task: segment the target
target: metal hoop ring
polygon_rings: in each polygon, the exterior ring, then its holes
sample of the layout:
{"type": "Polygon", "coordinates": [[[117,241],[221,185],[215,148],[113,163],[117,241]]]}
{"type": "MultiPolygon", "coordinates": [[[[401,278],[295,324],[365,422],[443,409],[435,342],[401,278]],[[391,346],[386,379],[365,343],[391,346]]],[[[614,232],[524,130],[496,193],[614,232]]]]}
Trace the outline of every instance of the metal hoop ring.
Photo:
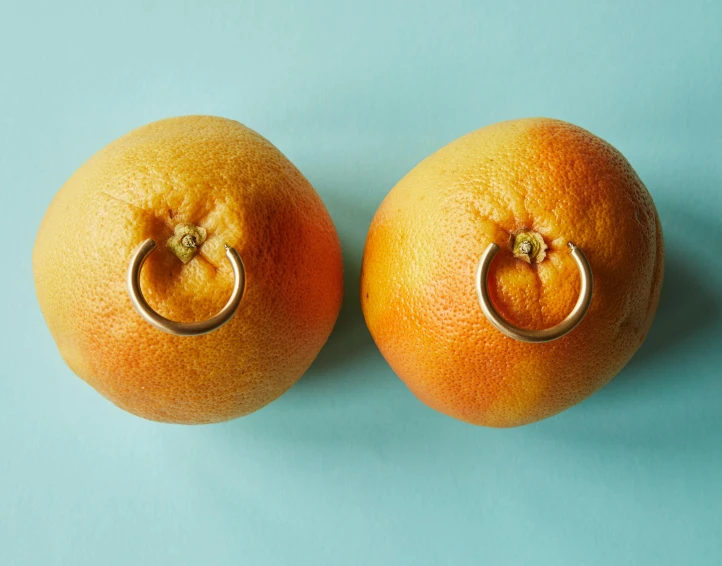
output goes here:
{"type": "Polygon", "coordinates": [[[234,275],[234,285],[230,298],[222,310],[212,317],[203,321],[191,323],[183,323],[172,321],[161,316],[149,306],[142,293],[140,286],[140,272],[145,261],[156,245],[152,239],[147,239],[136,249],[131,258],[127,274],[127,281],[128,291],[133,305],[142,318],[156,328],[170,334],[181,336],[195,336],[209,333],[219,328],[230,320],[235,314],[241,302],[245,286],[245,270],[244,265],[237,251],[225,244],[226,256],[232,267],[234,275]]]}
{"type": "Polygon", "coordinates": [[[562,322],[550,328],[541,330],[528,330],[516,327],[502,318],[491,302],[488,290],[488,273],[493,260],[500,248],[495,243],[491,243],[485,250],[481,257],[476,273],[476,289],[479,302],[483,313],[492,325],[508,337],[524,342],[537,343],[553,341],[571,332],[581,321],[585,316],[592,302],[593,288],[593,275],[588,261],[582,250],[571,243],[568,244],[573,258],[579,270],[581,281],[580,295],[572,311],[562,322]]]}

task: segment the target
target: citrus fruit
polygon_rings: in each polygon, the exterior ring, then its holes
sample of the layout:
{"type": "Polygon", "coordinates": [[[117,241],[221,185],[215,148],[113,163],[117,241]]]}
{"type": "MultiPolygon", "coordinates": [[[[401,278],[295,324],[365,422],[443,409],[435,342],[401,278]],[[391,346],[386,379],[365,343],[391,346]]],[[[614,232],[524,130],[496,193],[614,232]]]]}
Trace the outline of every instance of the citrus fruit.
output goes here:
{"type": "Polygon", "coordinates": [[[305,372],[329,336],[341,306],[343,279],[340,246],[334,226],[318,194],[298,170],[265,138],[235,121],[210,116],[189,116],[162,120],[134,130],[101,150],[80,168],[57,193],[41,223],[33,252],[33,267],[39,304],[62,356],[73,371],[111,401],[127,411],[152,420],[180,423],[206,423],[223,421],[251,413],[280,396],[305,372]],[[222,308],[231,293],[235,278],[225,255],[225,244],[237,250],[246,268],[245,292],[236,315],[223,327],[202,336],[179,336],[162,332],[144,321],[132,306],[125,281],[131,255],[147,237],[158,244],[140,271],[140,288],[150,307],[163,317],[183,323],[206,320],[222,308]],[[177,238],[196,237],[192,258],[176,255],[177,238]]]}
{"type": "Polygon", "coordinates": [[[557,120],[538,118],[502,122],[463,136],[422,161],[391,190],[374,216],[367,238],[362,265],[361,296],[363,311],[369,330],[388,363],[419,399],[443,413],[474,424],[501,427],[523,425],[554,415],[591,395],[617,374],[641,345],[651,324],[659,300],[663,271],[663,240],[659,218],[650,194],[625,158],[609,144],[580,127],[557,120]],[[475,271],[483,252],[492,242],[500,247],[488,275],[489,296],[494,307],[507,322],[524,329],[539,330],[559,324],[575,306],[580,290],[580,276],[567,244],[573,243],[586,253],[595,280],[591,306],[582,322],[566,336],[547,343],[527,343],[504,336],[484,317],[475,290],[475,271]]]}

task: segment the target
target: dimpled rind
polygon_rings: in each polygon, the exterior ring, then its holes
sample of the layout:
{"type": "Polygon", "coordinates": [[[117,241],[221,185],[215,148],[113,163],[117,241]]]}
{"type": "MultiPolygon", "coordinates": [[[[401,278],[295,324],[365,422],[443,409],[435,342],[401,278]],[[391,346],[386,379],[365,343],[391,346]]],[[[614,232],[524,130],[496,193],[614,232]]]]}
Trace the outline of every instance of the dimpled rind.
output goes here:
{"type": "Polygon", "coordinates": [[[367,238],[362,266],[361,299],[366,322],[385,359],[418,398],[437,410],[472,424],[510,428],[547,418],[585,399],[612,379],[642,344],[657,308],[663,276],[663,238],[659,218],[650,194],[625,158],[612,146],[582,128],[558,120],[535,118],[498,123],[463,136],[422,161],[391,190],[374,217],[367,238]],[[564,338],[541,344],[522,343],[502,335],[484,318],[475,293],[474,274],[481,255],[491,241],[502,248],[491,268],[488,281],[492,303],[506,320],[525,329],[543,329],[559,324],[572,309],[579,295],[579,275],[566,243],[573,242],[588,256],[595,281],[592,306],[581,324],[564,338]],[[544,261],[533,265],[512,256],[511,237],[523,229],[540,233],[548,247],[544,261]]]}
{"type": "Polygon", "coordinates": [[[343,281],[340,245],[332,221],[313,187],[282,153],[260,135],[237,122],[210,116],[187,116],[159,121],[134,130],[107,146],[85,163],[57,193],[40,226],[32,258],[36,289],[42,312],[63,358],[75,373],[121,408],[148,419],[177,423],[212,423],[246,415],[271,402],[293,385],[310,365],[329,336],[340,309],[343,281]],[[146,261],[141,274],[141,289],[150,306],[164,317],[184,323],[207,319],[222,309],[232,290],[233,273],[225,257],[224,243],[236,248],[244,262],[247,277],[244,297],[235,318],[219,329],[203,336],[181,337],[164,333],[148,325],[133,308],[126,287],[126,273],[132,251],[148,237],[159,245],[146,261]],[[189,223],[207,230],[207,238],[186,266],[165,246],[178,224],[189,223]]]}

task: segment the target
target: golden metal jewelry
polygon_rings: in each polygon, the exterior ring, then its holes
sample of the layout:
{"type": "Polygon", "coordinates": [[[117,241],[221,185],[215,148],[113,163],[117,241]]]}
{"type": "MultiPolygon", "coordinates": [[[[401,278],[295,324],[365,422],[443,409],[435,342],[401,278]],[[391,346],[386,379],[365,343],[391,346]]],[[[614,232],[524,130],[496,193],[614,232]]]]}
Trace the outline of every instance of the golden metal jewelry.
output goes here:
{"type": "Polygon", "coordinates": [[[226,256],[231,265],[234,275],[234,285],[230,298],[221,311],[214,316],[204,321],[189,323],[183,323],[172,321],[161,316],[149,306],[142,293],[140,286],[140,272],[146,259],[156,246],[155,242],[151,239],[146,239],[136,250],[131,258],[127,274],[127,281],[128,291],[133,305],[143,319],[156,328],[168,333],[181,336],[195,336],[211,332],[219,328],[230,320],[235,314],[241,302],[245,285],[245,270],[244,265],[237,251],[225,244],[226,256]]]}
{"type": "Polygon", "coordinates": [[[478,298],[482,311],[491,324],[506,336],[520,341],[535,343],[546,342],[558,339],[570,332],[579,324],[586,314],[592,302],[593,288],[593,277],[590,265],[583,251],[572,243],[568,244],[571,254],[577,265],[581,279],[581,287],[578,299],[572,311],[562,322],[550,328],[541,330],[528,330],[517,327],[504,320],[492,304],[488,290],[488,274],[492,261],[500,249],[497,244],[491,243],[485,250],[481,257],[476,273],[476,289],[478,298]]]}

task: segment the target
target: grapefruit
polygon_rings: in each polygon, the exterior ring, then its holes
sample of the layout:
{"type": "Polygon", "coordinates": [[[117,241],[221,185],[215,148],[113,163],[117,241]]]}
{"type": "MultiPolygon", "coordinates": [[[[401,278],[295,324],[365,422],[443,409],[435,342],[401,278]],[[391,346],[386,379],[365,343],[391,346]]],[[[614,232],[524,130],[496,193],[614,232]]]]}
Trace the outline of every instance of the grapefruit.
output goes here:
{"type": "Polygon", "coordinates": [[[649,192],[622,154],[606,142],[581,128],[559,120],[536,118],[504,122],[477,130],[447,145],[417,165],[389,193],[374,216],[365,245],[361,284],[362,307],[369,330],[388,363],[420,400],[443,413],[474,424],[498,427],[523,425],[554,415],[591,395],[617,375],[641,345],[652,323],[662,286],[664,248],[660,220],[649,192]],[[552,327],[562,321],[573,308],[579,294],[580,277],[568,247],[570,242],[581,248],[590,262],[595,283],[590,311],[570,334],[548,343],[524,343],[501,334],[483,315],[475,293],[474,274],[483,251],[492,242],[501,248],[489,271],[488,283],[491,301],[503,318],[521,328],[536,330],[552,327]]]}
{"type": "Polygon", "coordinates": [[[177,423],[212,423],[250,414],[280,396],[304,373],[328,338],[340,309],[343,283],[341,249],[331,218],[313,187],[283,154],[263,137],[235,121],[209,116],[190,116],[162,120],[134,130],[100,151],[79,169],[58,192],[41,223],[33,253],[33,268],[39,304],[62,357],[74,372],[119,407],[147,419],[177,423]],[[148,237],[158,243],[141,270],[141,289],[150,306],[162,316],[178,322],[200,322],[219,312],[232,292],[233,272],[225,256],[225,244],[238,251],[246,267],[245,293],[236,315],[224,326],[206,335],[189,337],[167,334],[147,324],[132,307],[125,282],[131,253],[148,237]],[[190,234],[197,238],[193,257],[182,257],[173,252],[173,242],[190,234]]]}

